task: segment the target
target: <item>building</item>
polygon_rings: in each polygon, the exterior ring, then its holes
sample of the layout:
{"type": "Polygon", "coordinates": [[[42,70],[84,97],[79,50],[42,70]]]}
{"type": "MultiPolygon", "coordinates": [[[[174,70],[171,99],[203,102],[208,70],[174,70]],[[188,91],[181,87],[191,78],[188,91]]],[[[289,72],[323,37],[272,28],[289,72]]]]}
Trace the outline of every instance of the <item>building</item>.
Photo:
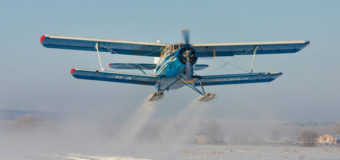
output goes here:
{"type": "Polygon", "coordinates": [[[340,135],[335,135],[325,134],[321,136],[316,139],[316,142],[320,144],[340,144],[340,135]]]}
{"type": "Polygon", "coordinates": [[[209,143],[208,138],[203,135],[197,135],[195,139],[195,143],[198,144],[208,144],[209,143]]]}

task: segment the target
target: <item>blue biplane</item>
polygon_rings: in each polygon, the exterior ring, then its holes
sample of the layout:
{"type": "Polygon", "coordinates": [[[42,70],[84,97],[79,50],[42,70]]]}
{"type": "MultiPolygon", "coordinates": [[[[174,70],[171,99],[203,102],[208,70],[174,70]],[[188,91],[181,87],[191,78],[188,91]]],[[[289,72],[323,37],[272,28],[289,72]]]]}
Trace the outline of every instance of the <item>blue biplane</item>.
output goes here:
{"type": "Polygon", "coordinates": [[[69,49],[76,50],[93,51],[97,52],[100,68],[99,70],[94,70],[72,69],[71,74],[76,78],[81,79],[105,81],[155,86],[157,91],[149,96],[149,101],[156,101],[160,99],[164,96],[164,91],[176,89],[187,86],[203,96],[198,99],[205,102],[215,98],[217,94],[211,93],[206,93],[203,86],[251,83],[270,82],[282,75],[282,72],[264,72],[254,73],[253,68],[255,56],[259,54],[278,54],[295,53],[301,50],[309,44],[309,41],[290,41],[268,42],[234,43],[189,44],[189,30],[183,30],[182,35],[184,43],[172,44],[139,42],[82,38],[47,35],[43,35],[40,39],[41,44],[45,47],[50,48],[69,49]],[[250,73],[238,74],[210,75],[201,76],[194,74],[194,70],[202,70],[209,66],[205,64],[196,64],[198,58],[228,56],[234,56],[237,55],[253,55],[250,73]],[[152,64],[122,63],[110,63],[109,67],[115,69],[137,69],[141,71],[141,74],[131,74],[107,71],[103,69],[102,63],[100,57],[100,52],[109,52],[113,54],[117,54],[143,56],[155,57],[155,59],[159,59],[158,63],[152,64]],[[151,75],[146,73],[145,70],[154,70],[155,74],[151,75]]]}

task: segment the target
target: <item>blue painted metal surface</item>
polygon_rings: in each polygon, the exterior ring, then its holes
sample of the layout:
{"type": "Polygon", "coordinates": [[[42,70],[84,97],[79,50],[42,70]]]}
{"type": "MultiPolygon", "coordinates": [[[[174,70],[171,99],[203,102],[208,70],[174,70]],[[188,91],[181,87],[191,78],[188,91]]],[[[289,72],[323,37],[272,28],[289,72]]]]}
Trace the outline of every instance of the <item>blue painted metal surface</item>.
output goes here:
{"type": "Polygon", "coordinates": [[[266,42],[252,43],[237,43],[233,44],[233,43],[228,44],[228,43],[224,44],[208,45],[203,44],[201,45],[197,44],[197,45],[194,44],[193,46],[195,49],[198,57],[212,57],[217,56],[215,57],[224,56],[246,55],[250,55],[254,54],[252,52],[257,45],[259,47],[258,48],[256,52],[257,55],[266,54],[280,54],[295,53],[299,51],[311,43],[308,41],[288,41],[286,42],[270,42],[264,43],[266,42]]]}
{"type": "MultiPolygon", "coordinates": [[[[95,47],[96,43],[100,44],[98,49],[102,52],[111,52],[112,50],[120,54],[136,55],[145,56],[160,57],[163,50],[167,45],[166,44],[154,43],[137,42],[129,41],[118,41],[86,38],[70,37],[43,35],[40,40],[43,46],[50,48],[68,49],[90,51],[96,51],[95,47]]],[[[230,56],[239,55],[251,55],[253,48],[258,45],[257,54],[274,54],[295,53],[299,51],[311,43],[308,41],[285,41],[283,42],[265,42],[243,43],[227,43],[205,44],[193,44],[192,46],[195,50],[198,57],[230,56]]]]}
{"type": "Polygon", "coordinates": [[[82,79],[90,80],[107,81],[114,82],[129,83],[133,84],[150,85],[155,85],[159,78],[158,76],[147,75],[129,74],[113,72],[101,72],[94,70],[85,70],[73,69],[72,68],[71,73],[75,78],[82,79]]]}
{"type": "Polygon", "coordinates": [[[195,81],[195,85],[200,85],[200,83],[201,83],[206,86],[207,85],[222,85],[235,84],[252,83],[269,82],[274,80],[283,74],[281,73],[283,72],[275,73],[268,73],[263,72],[259,73],[255,73],[235,74],[217,75],[201,76],[197,77],[197,80],[195,81]]]}
{"type": "Polygon", "coordinates": [[[114,53],[124,54],[131,55],[139,55],[146,56],[159,57],[162,51],[166,45],[165,44],[151,43],[138,42],[128,41],[116,41],[96,39],[81,38],[73,37],[53,36],[47,35],[43,35],[40,40],[43,46],[49,48],[66,49],[77,50],[92,51],[96,51],[95,47],[97,42],[98,44],[99,42],[98,49],[101,52],[109,52],[114,51],[114,53]]]}

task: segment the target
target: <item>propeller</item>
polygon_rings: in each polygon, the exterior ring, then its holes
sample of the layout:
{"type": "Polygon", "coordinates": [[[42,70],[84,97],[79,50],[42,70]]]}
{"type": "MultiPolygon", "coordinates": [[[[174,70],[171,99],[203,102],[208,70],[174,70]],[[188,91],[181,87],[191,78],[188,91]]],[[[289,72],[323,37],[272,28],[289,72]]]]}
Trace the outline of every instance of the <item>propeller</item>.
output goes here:
{"type": "Polygon", "coordinates": [[[193,70],[192,65],[189,59],[188,61],[187,59],[186,64],[186,68],[185,72],[184,79],[189,80],[191,80],[193,75],[193,70]]]}
{"type": "Polygon", "coordinates": [[[183,78],[187,80],[191,80],[193,76],[193,64],[196,63],[197,59],[197,57],[194,52],[194,51],[190,46],[189,30],[187,29],[183,29],[182,32],[182,43],[184,40],[184,43],[186,47],[184,48],[180,51],[181,57],[181,61],[184,65],[185,63],[185,70],[183,78]]]}
{"type": "Polygon", "coordinates": [[[188,46],[190,45],[189,36],[189,30],[187,29],[183,29],[182,32],[182,39],[183,37],[182,41],[182,43],[184,39],[184,43],[187,47],[188,46]]]}

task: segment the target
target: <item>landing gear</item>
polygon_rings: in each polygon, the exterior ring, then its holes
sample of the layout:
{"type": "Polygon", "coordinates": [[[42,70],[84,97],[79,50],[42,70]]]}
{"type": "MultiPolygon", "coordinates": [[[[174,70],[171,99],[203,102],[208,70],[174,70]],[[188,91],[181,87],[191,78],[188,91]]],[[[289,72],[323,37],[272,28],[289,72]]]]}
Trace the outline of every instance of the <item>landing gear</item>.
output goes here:
{"type": "Polygon", "coordinates": [[[164,97],[164,92],[160,91],[156,92],[155,92],[150,95],[148,99],[150,101],[157,101],[164,97]]]}
{"type": "Polygon", "coordinates": [[[171,86],[172,86],[179,81],[180,81],[187,86],[201,95],[198,99],[198,100],[203,102],[207,102],[216,98],[216,94],[214,93],[206,93],[204,89],[203,83],[201,82],[199,77],[197,77],[191,80],[185,80],[181,78],[179,78],[175,80],[169,84],[163,89],[160,88],[160,80],[157,84],[156,87],[158,87],[158,91],[153,93],[149,96],[148,101],[157,101],[164,97],[164,91],[165,91],[169,90],[171,86]],[[199,85],[201,88],[198,87],[197,82],[198,80],[199,84],[199,85]]]}
{"type": "Polygon", "coordinates": [[[204,102],[207,102],[215,98],[216,98],[216,94],[214,93],[206,93],[204,89],[203,85],[199,79],[198,80],[201,87],[201,90],[200,90],[197,88],[196,87],[194,83],[185,83],[187,82],[182,80],[182,82],[190,88],[197,92],[198,93],[202,95],[197,99],[204,102]]]}
{"type": "Polygon", "coordinates": [[[207,102],[215,98],[216,98],[216,94],[214,93],[209,93],[205,94],[198,98],[198,100],[202,101],[207,102]]]}

